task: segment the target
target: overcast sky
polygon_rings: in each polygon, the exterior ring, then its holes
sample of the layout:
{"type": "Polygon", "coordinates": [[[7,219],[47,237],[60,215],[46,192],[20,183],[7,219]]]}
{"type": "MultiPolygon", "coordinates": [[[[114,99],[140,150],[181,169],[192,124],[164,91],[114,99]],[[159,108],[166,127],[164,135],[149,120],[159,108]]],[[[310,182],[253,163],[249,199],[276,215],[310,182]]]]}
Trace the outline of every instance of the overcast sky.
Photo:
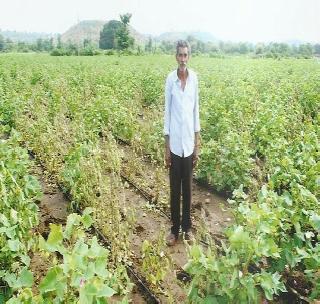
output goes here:
{"type": "Polygon", "coordinates": [[[242,41],[283,41],[295,39],[313,42],[320,42],[320,0],[196,0],[192,1],[184,0],[94,0],[87,1],[82,0],[0,0],[0,29],[35,32],[62,33],[80,20],[102,20],[119,19],[119,14],[132,13],[131,25],[140,33],[156,35],[168,31],[206,31],[211,33],[219,39],[242,41]]]}

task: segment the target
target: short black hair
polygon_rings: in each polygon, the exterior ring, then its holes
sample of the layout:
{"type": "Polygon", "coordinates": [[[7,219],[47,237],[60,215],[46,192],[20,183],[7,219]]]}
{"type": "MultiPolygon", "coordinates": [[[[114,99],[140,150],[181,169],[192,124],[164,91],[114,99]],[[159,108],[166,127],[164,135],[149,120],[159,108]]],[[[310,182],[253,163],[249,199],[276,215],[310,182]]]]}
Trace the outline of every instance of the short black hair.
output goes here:
{"type": "Polygon", "coordinates": [[[180,47],[184,48],[187,47],[188,49],[188,53],[190,56],[191,52],[191,47],[188,41],[184,40],[178,40],[176,44],[176,53],[177,55],[180,47]]]}

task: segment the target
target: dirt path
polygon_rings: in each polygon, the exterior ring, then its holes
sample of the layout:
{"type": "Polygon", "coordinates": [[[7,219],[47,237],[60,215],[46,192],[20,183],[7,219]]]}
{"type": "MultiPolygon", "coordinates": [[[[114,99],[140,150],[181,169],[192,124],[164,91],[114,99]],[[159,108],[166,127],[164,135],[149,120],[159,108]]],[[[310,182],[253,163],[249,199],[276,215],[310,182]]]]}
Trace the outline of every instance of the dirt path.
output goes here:
{"type": "MultiPolygon", "coordinates": [[[[50,223],[61,224],[65,224],[69,213],[68,210],[70,202],[63,193],[52,177],[44,171],[40,165],[35,163],[34,167],[32,169],[32,173],[39,181],[42,189],[43,195],[38,205],[39,207],[39,224],[34,232],[40,233],[45,239],[48,236],[50,229],[49,230],[50,223]]],[[[31,262],[30,266],[35,278],[35,287],[37,286],[46,274],[49,266],[48,262],[39,254],[35,253],[31,258],[31,262]]],[[[128,297],[133,303],[142,304],[147,303],[143,297],[139,292],[135,285],[128,297]]],[[[121,300],[121,297],[116,296],[111,299],[110,303],[116,303],[121,300]]],[[[37,294],[36,287],[32,291],[37,294]]]]}
{"type": "MultiPolygon", "coordinates": [[[[131,249],[136,257],[135,264],[138,269],[142,267],[141,247],[144,240],[152,242],[156,242],[162,231],[165,231],[165,236],[169,232],[171,224],[169,218],[168,197],[169,191],[168,178],[168,174],[166,170],[160,170],[147,159],[139,157],[129,146],[119,145],[119,149],[123,149],[123,173],[134,185],[148,193],[151,198],[155,202],[150,202],[144,197],[132,185],[124,190],[123,197],[126,203],[126,208],[132,208],[136,210],[136,225],[131,242],[131,249]],[[149,208],[153,206],[156,208],[149,208]]],[[[191,211],[193,224],[195,231],[203,229],[215,236],[220,236],[222,231],[232,220],[231,210],[227,207],[225,199],[202,187],[193,182],[192,209],[191,211]]],[[[177,279],[177,274],[180,273],[181,269],[187,262],[187,255],[186,246],[181,238],[174,247],[168,247],[164,246],[164,252],[170,257],[172,264],[166,276],[161,285],[164,291],[172,295],[175,303],[183,303],[187,300],[185,291],[183,287],[183,283],[177,279]]],[[[162,303],[170,303],[169,298],[162,294],[158,294],[162,303]]]]}
{"type": "MultiPolygon", "coordinates": [[[[142,157],[135,153],[130,146],[119,144],[119,149],[123,150],[123,166],[122,170],[125,176],[129,178],[135,185],[147,192],[156,207],[160,209],[169,216],[170,212],[169,205],[169,180],[168,171],[163,168],[160,168],[150,162],[148,158],[142,157]]],[[[208,188],[200,185],[195,181],[193,181],[192,190],[192,203],[191,210],[194,228],[199,228],[199,225],[202,220],[207,230],[213,235],[221,235],[222,230],[232,222],[232,210],[229,206],[225,198],[224,198],[208,188]]]]}

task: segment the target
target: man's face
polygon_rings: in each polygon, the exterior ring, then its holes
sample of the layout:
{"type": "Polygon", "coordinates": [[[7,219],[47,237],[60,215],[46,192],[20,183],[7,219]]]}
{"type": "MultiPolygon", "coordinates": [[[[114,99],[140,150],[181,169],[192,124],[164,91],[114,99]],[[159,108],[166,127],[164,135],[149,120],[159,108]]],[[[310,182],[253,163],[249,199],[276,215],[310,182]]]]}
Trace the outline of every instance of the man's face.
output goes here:
{"type": "Polygon", "coordinates": [[[176,59],[178,63],[179,67],[179,69],[186,69],[186,66],[189,59],[188,48],[186,47],[179,47],[178,52],[176,55],[176,59]]]}

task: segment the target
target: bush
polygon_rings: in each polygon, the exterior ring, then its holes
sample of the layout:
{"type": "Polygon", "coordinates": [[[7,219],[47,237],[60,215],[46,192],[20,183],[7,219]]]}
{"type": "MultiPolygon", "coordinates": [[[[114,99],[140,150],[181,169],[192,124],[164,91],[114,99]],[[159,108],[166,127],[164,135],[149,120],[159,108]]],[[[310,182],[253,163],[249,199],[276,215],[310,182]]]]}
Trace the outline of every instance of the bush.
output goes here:
{"type": "Polygon", "coordinates": [[[114,55],[114,50],[111,49],[109,50],[104,51],[104,54],[109,56],[110,55],[114,55]]]}
{"type": "Polygon", "coordinates": [[[52,50],[50,54],[52,56],[63,56],[65,55],[65,51],[62,49],[56,48],[52,50]]]}
{"type": "Polygon", "coordinates": [[[86,47],[86,48],[81,49],[79,53],[80,56],[91,56],[95,55],[94,53],[94,49],[90,47],[86,47]]]}

